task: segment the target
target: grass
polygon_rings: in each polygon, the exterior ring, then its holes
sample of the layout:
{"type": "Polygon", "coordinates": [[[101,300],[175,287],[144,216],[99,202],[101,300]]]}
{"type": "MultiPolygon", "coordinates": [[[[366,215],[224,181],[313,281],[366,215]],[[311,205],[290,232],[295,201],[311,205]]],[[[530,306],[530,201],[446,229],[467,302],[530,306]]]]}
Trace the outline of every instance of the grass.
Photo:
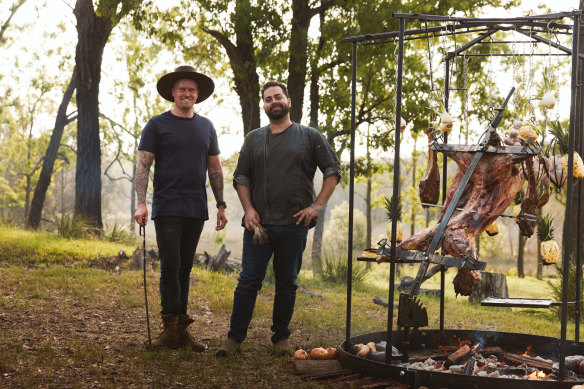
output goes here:
{"type": "MultiPolygon", "coordinates": [[[[147,348],[142,271],[125,269],[119,273],[84,266],[99,254],[107,255],[125,247],[116,244],[87,240],[63,240],[52,235],[0,227],[0,249],[4,254],[6,245],[12,245],[20,254],[18,261],[0,254],[0,387],[110,387],[285,388],[321,388],[318,382],[304,382],[294,375],[289,359],[271,354],[269,341],[274,286],[266,283],[259,294],[253,320],[240,355],[217,361],[213,352],[225,338],[232,306],[233,292],[237,283],[236,275],[212,272],[202,268],[193,268],[190,296],[189,312],[195,316],[194,334],[210,346],[206,353],[194,353],[186,349],[153,351],[147,348]],[[51,265],[29,267],[30,263],[51,265]]],[[[313,277],[311,271],[303,270],[300,277],[295,313],[291,325],[293,345],[306,349],[339,345],[345,339],[347,290],[343,283],[328,283],[313,277]],[[315,298],[301,292],[305,289],[323,296],[315,298]]],[[[445,325],[447,329],[475,329],[536,334],[558,338],[560,323],[551,311],[485,307],[468,303],[468,299],[454,296],[451,283],[455,270],[446,272],[445,325]]],[[[373,266],[362,282],[355,284],[351,294],[351,332],[353,336],[385,330],[387,326],[387,310],[371,301],[377,296],[387,300],[389,264],[373,266]]],[[[550,295],[550,288],[546,281],[530,277],[520,278],[507,276],[510,297],[542,298],[550,295]]],[[[159,324],[158,272],[149,272],[147,281],[152,336],[157,335],[159,324]]],[[[420,295],[429,312],[429,328],[439,328],[439,299],[420,295]]],[[[439,288],[439,276],[424,283],[423,288],[439,288]]],[[[413,275],[418,267],[403,266],[400,276],[413,275]]],[[[574,325],[570,322],[567,336],[573,339],[574,325]]]]}
{"type": "Polygon", "coordinates": [[[36,232],[15,228],[0,225],[0,263],[4,262],[9,265],[17,264],[36,265],[67,265],[71,264],[86,265],[99,256],[107,257],[117,255],[120,250],[131,251],[131,245],[114,242],[109,242],[96,239],[72,239],[64,238],[48,232],[36,232]]]}

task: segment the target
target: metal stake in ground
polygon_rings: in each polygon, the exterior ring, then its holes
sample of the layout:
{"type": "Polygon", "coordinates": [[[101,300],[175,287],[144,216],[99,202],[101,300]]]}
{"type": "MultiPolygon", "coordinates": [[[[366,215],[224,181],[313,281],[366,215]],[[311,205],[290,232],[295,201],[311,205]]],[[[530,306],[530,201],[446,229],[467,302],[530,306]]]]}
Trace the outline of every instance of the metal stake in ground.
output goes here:
{"type": "Polygon", "coordinates": [[[144,288],[145,306],[146,310],[147,328],[149,346],[151,346],[151,338],[149,318],[149,313],[147,296],[146,273],[146,242],[145,221],[145,217],[143,217],[139,229],[140,236],[144,237],[143,238],[143,280],[144,288]]]}

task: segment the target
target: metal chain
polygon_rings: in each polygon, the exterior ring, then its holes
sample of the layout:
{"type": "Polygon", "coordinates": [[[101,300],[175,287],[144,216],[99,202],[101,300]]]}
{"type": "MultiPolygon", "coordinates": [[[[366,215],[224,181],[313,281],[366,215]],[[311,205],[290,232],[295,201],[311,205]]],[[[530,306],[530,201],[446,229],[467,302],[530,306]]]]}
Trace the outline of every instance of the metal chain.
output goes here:
{"type": "Polygon", "coordinates": [[[465,124],[465,144],[468,144],[469,140],[469,123],[468,106],[469,92],[468,90],[469,86],[468,63],[468,58],[463,54],[463,70],[464,84],[463,89],[464,87],[464,101],[463,112],[465,124]]]}
{"type": "Polygon", "coordinates": [[[492,57],[493,51],[493,40],[492,35],[489,39],[489,45],[490,49],[488,66],[487,75],[487,80],[489,92],[488,93],[488,110],[491,117],[489,120],[490,121],[494,118],[494,108],[492,102],[492,96],[494,92],[492,69],[493,55],[492,57]]]}
{"type": "Polygon", "coordinates": [[[432,93],[434,91],[433,74],[433,66],[432,62],[433,60],[433,55],[431,50],[430,37],[428,33],[428,24],[426,20],[425,23],[425,27],[427,40],[428,54],[429,67],[430,79],[430,89],[432,93]]]}
{"type": "Polygon", "coordinates": [[[531,28],[529,36],[531,39],[531,52],[529,58],[529,67],[528,90],[528,98],[529,96],[528,105],[529,113],[530,117],[529,120],[535,125],[536,119],[533,112],[532,101],[532,96],[533,78],[534,80],[533,71],[533,59],[535,52],[535,42],[532,37],[532,30],[531,28]]]}

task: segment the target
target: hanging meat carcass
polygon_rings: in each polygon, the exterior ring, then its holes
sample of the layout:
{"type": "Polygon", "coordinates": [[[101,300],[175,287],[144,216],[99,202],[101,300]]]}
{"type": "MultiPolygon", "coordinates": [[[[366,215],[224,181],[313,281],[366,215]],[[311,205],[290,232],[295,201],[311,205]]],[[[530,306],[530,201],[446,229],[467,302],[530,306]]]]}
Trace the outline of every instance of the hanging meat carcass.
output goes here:
{"type": "Polygon", "coordinates": [[[437,158],[437,151],[432,149],[432,145],[434,141],[434,138],[432,134],[435,128],[429,127],[426,131],[428,138],[429,147],[427,168],[424,176],[419,183],[419,196],[423,207],[427,209],[428,205],[424,205],[424,203],[431,204],[438,204],[440,193],[440,176],[437,158]]]}
{"type": "MultiPolygon", "coordinates": [[[[442,248],[442,254],[456,257],[467,256],[475,258],[474,238],[484,231],[508,206],[523,187],[524,179],[518,164],[533,156],[525,154],[485,153],[478,164],[468,183],[464,189],[456,207],[463,210],[455,210],[442,235],[438,248],[442,248]]],[[[444,205],[438,223],[439,224],[454,195],[458,189],[462,179],[476,152],[461,152],[448,150],[443,152],[457,164],[458,169],[448,190],[444,205]]],[[[398,248],[408,250],[427,251],[439,225],[434,225],[423,230],[400,243],[398,248]]],[[[530,186],[535,185],[535,178],[532,163],[531,168],[527,166],[527,174],[530,186]]],[[[501,139],[494,133],[488,145],[499,147],[501,139]]],[[[528,222],[522,229],[525,235],[533,233],[533,222],[528,222]]],[[[531,210],[531,202],[527,202],[522,213],[534,214],[535,208],[531,210]]]]}

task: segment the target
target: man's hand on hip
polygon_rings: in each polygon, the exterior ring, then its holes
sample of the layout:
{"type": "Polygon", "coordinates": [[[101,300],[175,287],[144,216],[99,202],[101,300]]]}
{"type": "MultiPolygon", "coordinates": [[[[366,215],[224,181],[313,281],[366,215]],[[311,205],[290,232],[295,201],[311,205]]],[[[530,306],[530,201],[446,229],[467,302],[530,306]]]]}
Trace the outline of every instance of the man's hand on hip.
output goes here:
{"type": "Polygon", "coordinates": [[[224,229],[228,220],[227,219],[225,215],[225,208],[222,206],[218,208],[217,215],[217,220],[216,231],[218,231],[224,229]]]}
{"type": "Polygon", "coordinates": [[[134,217],[135,221],[140,225],[146,225],[148,221],[148,210],[146,206],[146,204],[138,204],[137,208],[135,212],[134,217]]]}
{"type": "Polygon", "coordinates": [[[293,215],[294,218],[298,217],[296,224],[297,225],[303,224],[305,226],[309,226],[312,220],[319,214],[321,209],[317,208],[314,204],[311,204],[311,205],[298,212],[293,215]]]}

